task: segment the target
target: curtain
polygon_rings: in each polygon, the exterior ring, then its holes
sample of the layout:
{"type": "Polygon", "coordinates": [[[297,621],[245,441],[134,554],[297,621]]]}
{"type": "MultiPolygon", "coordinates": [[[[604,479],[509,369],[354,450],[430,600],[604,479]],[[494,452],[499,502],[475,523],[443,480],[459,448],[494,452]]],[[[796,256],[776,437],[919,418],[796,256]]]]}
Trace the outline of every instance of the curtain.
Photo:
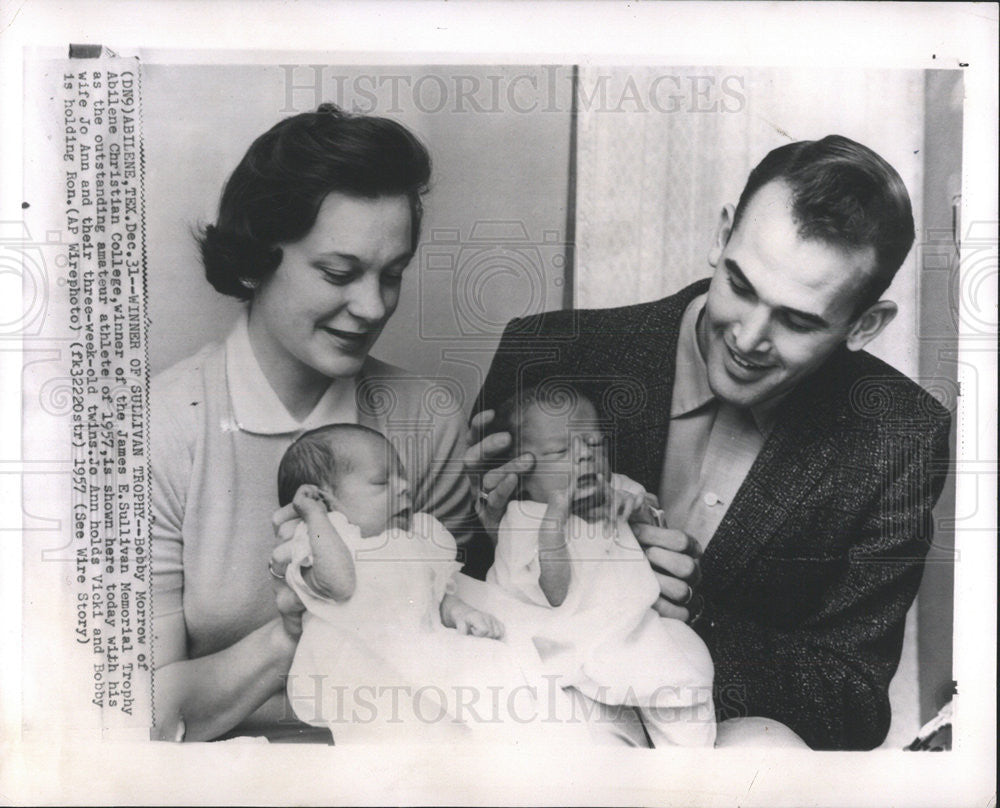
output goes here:
{"type": "MultiPolygon", "coordinates": [[[[809,71],[768,68],[686,67],[597,68],[581,66],[577,94],[577,143],[576,248],[574,272],[574,307],[582,308],[615,306],[658,299],[711,272],[706,259],[722,206],[736,202],[750,169],[771,149],[789,142],[840,133],[873,148],[896,168],[910,192],[919,234],[923,184],[924,80],[922,71],[844,70],[809,71]]],[[[872,351],[912,377],[918,374],[916,344],[918,305],[914,249],[887,295],[899,305],[897,320],[872,346],[872,351]]]]}

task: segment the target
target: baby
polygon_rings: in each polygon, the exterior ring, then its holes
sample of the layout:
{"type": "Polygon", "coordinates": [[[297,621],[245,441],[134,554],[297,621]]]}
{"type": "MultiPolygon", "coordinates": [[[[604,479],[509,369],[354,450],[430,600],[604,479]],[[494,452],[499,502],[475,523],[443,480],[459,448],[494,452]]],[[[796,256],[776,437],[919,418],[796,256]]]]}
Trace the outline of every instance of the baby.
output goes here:
{"type": "Polygon", "coordinates": [[[535,460],[532,470],[524,476],[500,523],[495,562],[486,578],[519,602],[517,608],[500,609],[512,641],[527,637],[540,655],[544,670],[563,687],[574,687],[593,701],[640,708],[653,745],[712,745],[716,734],[712,698],[713,665],[706,647],[694,631],[681,621],[661,618],[652,608],[660,593],[657,580],[628,522],[660,523],[655,498],[625,476],[609,474],[607,443],[595,406],[580,392],[566,386],[540,385],[508,400],[498,409],[494,424],[512,433],[512,454],[530,453],[535,460]]]}
{"type": "Polygon", "coordinates": [[[490,682],[514,671],[501,652],[504,626],[491,615],[473,608],[455,595],[453,576],[459,569],[454,538],[439,521],[427,513],[413,513],[406,473],[394,448],[380,433],[359,425],[337,423],[304,433],[287,449],[278,469],[280,504],[291,502],[302,521],[293,539],[293,557],[285,576],[306,607],[302,634],[288,679],[288,697],[301,721],[330,727],[337,742],[401,740],[409,730],[426,739],[435,728],[458,726],[449,688],[477,686],[489,670],[490,682]]]}

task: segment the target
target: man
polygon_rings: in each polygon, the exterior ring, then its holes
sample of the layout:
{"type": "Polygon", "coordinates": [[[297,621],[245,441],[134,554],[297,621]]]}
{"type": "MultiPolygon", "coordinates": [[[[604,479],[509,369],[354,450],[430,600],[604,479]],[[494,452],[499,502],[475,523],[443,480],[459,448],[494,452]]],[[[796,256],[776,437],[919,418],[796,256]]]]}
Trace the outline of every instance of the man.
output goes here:
{"type": "MultiPolygon", "coordinates": [[[[660,301],[615,309],[553,312],[509,323],[477,402],[473,428],[489,426],[490,411],[522,386],[571,380],[602,406],[613,441],[614,468],[658,494],[668,527],[635,526],[662,587],[658,612],[692,622],[714,657],[718,718],[761,716],[789,727],[814,749],[869,749],[884,741],[891,719],[887,690],[900,656],[906,613],[916,594],[931,535],[930,512],[942,488],[948,448],[949,414],[920,387],[862,349],[895,317],[896,304],[880,299],[913,244],[914,232],[909,197],[896,171],[873,151],[840,136],[790,144],[772,151],[752,172],[737,205],[723,209],[709,259],[714,275],[660,301]]],[[[488,529],[495,524],[530,457],[525,455],[483,475],[479,511],[488,529]]],[[[501,455],[510,438],[501,432],[470,448],[467,460],[501,455]]]]}

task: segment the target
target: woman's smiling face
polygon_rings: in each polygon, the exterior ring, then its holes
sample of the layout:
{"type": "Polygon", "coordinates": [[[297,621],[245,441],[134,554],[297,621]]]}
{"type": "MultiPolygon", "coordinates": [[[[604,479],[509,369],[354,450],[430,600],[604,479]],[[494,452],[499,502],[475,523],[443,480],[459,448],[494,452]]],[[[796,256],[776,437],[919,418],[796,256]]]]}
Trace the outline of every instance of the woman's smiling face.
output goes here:
{"type": "MultiPolygon", "coordinates": [[[[282,262],[257,290],[250,307],[250,338],[263,368],[282,366],[279,375],[286,377],[294,368],[300,378],[345,378],[355,376],[398,303],[402,274],[412,257],[411,208],[406,195],[364,198],[332,193],[322,201],[314,226],[304,238],[294,243],[277,245],[282,249],[282,262]]],[[[274,374],[267,374],[273,385],[274,374]]]]}

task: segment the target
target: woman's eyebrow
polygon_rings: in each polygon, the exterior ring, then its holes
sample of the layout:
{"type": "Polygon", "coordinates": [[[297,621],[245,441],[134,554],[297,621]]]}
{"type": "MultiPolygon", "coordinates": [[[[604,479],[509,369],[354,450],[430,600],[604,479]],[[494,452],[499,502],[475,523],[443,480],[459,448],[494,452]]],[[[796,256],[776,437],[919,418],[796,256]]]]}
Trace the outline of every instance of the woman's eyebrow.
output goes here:
{"type": "MultiPolygon", "coordinates": [[[[352,253],[336,251],[328,251],[330,252],[321,253],[316,256],[316,260],[327,260],[333,258],[339,259],[355,267],[365,267],[369,264],[358,256],[352,253]]],[[[390,260],[383,266],[388,267],[408,263],[412,260],[413,255],[412,251],[407,250],[401,253],[390,260]]]]}
{"type": "Polygon", "coordinates": [[[352,262],[359,262],[360,260],[358,257],[352,254],[338,251],[328,251],[316,255],[316,259],[333,258],[338,258],[352,262]]]}

